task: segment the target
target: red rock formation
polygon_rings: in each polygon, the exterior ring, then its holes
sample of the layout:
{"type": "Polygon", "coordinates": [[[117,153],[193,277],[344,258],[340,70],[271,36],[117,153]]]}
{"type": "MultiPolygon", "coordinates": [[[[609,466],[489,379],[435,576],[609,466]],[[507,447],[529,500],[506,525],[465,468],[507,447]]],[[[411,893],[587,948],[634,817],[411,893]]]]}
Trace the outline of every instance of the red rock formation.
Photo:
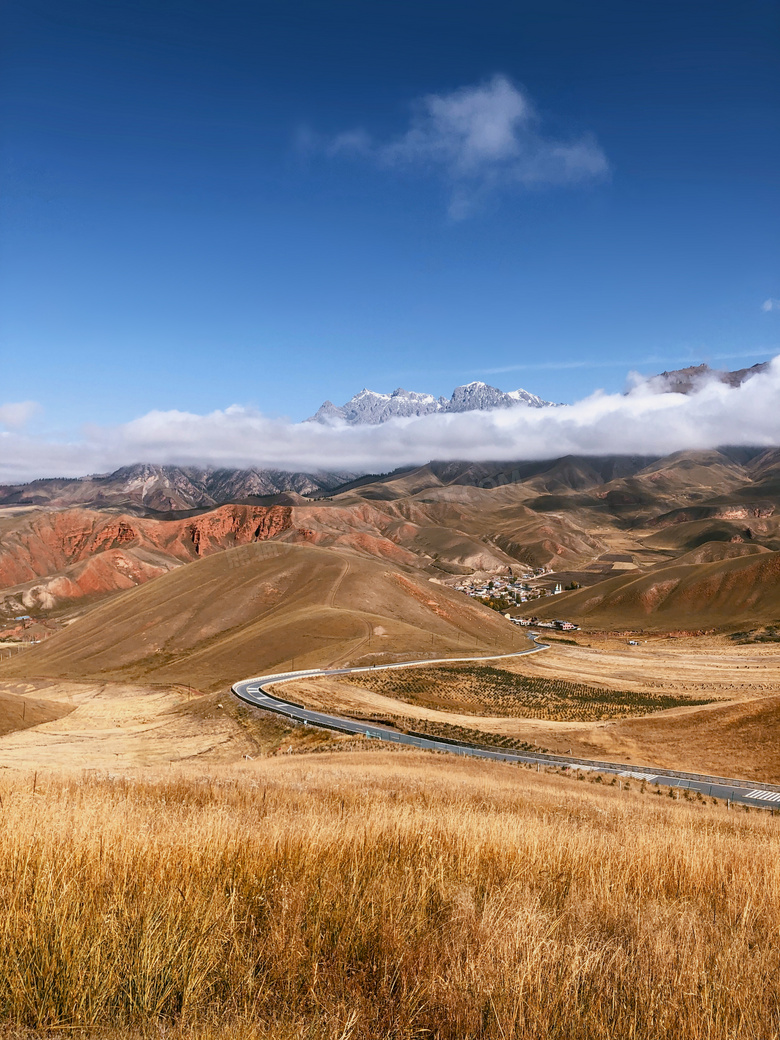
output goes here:
{"type": "Polygon", "coordinates": [[[178,564],[238,545],[274,538],[291,527],[291,507],[225,506],[191,520],[164,521],[111,516],[96,511],[76,509],[24,516],[0,539],[0,582],[11,610],[14,604],[34,609],[51,609],[64,601],[99,595],[141,583],[159,575],[178,564]]]}

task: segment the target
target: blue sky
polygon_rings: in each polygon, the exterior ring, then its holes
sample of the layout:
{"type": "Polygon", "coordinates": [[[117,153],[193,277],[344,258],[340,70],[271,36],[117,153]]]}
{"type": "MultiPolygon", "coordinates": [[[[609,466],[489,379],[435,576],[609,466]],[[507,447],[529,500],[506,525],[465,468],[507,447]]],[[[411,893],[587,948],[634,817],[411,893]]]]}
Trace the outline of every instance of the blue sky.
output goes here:
{"type": "Polygon", "coordinates": [[[299,421],[327,398],[340,403],[365,385],[384,392],[401,386],[443,394],[473,378],[570,402],[597,388],[620,391],[630,368],[647,373],[706,360],[719,367],[743,367],[780,353],[780,5],[776,2],[536,2],[223,0],[218,4],[193,0],[5,0],[0,59],[2,171],[0,318],[1,402],[36,401],[30,433],[57,439],[88,424],[125,423],[150,411],[176,409],[201,415],[236,403],[299,421]]]}

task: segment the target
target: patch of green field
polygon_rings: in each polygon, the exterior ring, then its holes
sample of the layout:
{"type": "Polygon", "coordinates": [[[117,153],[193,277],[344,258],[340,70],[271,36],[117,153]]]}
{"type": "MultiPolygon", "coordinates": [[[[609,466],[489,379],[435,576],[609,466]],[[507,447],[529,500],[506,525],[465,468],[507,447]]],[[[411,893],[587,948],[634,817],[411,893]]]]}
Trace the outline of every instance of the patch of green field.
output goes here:
{"type": "Polygon", "coordinates": [[[467,714],[509,717],[519,716],[562,721],[594,721],[640,715],[680,706],[702,705],[712,702],[712,698],[695,699],[665,694],[607,689],[548,677],[524,675],[487,665],[469,664],[372,674],[369,681],[362,677],[347,678],[345,681],[406,702],[438,710],[455,710],[467,714]]]}

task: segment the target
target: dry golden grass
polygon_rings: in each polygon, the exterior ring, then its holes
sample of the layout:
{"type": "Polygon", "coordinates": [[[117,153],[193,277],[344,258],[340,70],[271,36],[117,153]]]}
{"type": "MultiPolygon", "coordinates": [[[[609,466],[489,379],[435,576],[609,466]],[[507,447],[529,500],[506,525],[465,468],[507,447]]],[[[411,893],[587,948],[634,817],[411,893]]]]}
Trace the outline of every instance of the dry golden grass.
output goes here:
{"type": "Polygon", "coordinates": [[[555,753],[726,776],[735,776],[769,782],[780,782],[780,695],[764,695],[731,703],[720,701],[699,707],[686,706],[644,716],[592,722],[566,722],[524,717],[482,716],[425,707],[379,694],[340,679],[318,678],[279,684],[277,694],[319,710],[392,722],[403,727],[469,739],[477,743],[536,747],[555,753]]]}
{"type": "Polygon", "coordinates": [[[550,650],[503,661],[500,667],[530,676],[584,683],[590,685],[693,698],[712,697],[733,700],[742,697],[753,697],[775,692],[780,685],[780,655],[772,645],[739,646],[724,637],[642,638],[640,646],[630,647],[626,639],[577,633],[579,645],[552,645],[550,650]]]}
{"type": "Polygon", "coordinates": [[[141,772],[194,761],[200,766],[241,762],[244,757],[312,748],[340,742],[345,738],[322,730],[294,725],[277,716],[254,710],[229,693],[199,695],[189,687],[112,683],[72,683],[41,680],[0,682],[0,710],[6,700],[14,699],[16,730],[0,734],[0,762],[5,769],[75,771],[104,769],[141,772]],[[23,716],[50,707],[52,720],[21,730],[23,716]]]}
{"type": "Polygon", "coordinates": [[[724,1040],[779,1036],[780,916],[779,821],[764,813],[727,812],[725,807],[682,802],[518,769],[406,752],[268,759],[240,771],[154,779],[3,777],[0,781],[0,1016],[9,1034],[32,1031],[63,1036],[80,1026],[90,1035],[270,1038],[576,1038],[584,1040],[724,1040]]]}

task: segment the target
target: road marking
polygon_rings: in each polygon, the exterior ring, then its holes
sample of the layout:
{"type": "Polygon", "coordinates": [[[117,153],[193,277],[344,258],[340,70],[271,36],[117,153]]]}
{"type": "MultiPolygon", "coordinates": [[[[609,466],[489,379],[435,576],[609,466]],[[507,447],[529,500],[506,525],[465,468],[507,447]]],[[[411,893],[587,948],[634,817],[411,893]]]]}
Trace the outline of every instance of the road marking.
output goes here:
{"type": "Polygon", "coordinates": [[[780,801],[780,792],[773,792],[762,790],[752,790],[745,795],[745,797],[776,802],[780,801]]]}

